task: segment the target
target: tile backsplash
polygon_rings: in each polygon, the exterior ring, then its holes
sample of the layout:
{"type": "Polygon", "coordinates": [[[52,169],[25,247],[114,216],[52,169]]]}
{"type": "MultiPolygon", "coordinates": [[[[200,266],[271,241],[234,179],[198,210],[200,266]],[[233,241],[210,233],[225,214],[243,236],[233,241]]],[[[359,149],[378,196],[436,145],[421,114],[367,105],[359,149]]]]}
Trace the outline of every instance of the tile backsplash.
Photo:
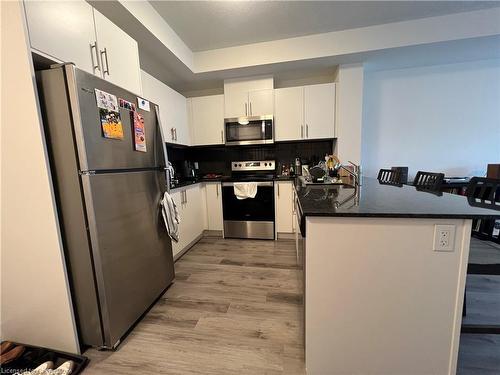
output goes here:
{"type": "Polygon", "coordinates": [[[335,138],[328,140],[312,140],[296,142],[282,142],[269,145],[243,146],[207,146],[185,147],[167,144],[167,150],[169,159],[175,167],[180,165],[183,161],[198,162],[201,176],[208,173],[216,173],[226,175],[231,174],[230,165],[230,161],[265,160],[276,160],[277,165],[293,163],[296,157],[300,157],[303,161],[313,165],[323,159],[325,154],[331,154],[334,147],[335,138]]]}

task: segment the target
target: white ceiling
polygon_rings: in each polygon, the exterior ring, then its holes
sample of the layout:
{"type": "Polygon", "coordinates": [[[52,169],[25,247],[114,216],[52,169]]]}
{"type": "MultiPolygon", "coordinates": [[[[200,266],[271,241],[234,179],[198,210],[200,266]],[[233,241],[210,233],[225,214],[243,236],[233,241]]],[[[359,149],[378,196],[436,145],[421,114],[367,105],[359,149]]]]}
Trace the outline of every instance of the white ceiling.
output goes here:
{"type": "Polygon", "coordinates": [[[151,4],[191,50],[196,52],[253,43],[355,28],[462,12],[500,6],[499,1],[160,1],[150,0],[151,4]]]}

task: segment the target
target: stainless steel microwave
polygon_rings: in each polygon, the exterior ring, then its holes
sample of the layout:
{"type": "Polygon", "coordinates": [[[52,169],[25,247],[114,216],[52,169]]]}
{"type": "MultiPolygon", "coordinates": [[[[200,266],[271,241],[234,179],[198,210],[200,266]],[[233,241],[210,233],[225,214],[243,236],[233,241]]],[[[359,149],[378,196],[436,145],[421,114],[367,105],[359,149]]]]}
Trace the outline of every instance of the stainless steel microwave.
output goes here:
{"type": "Polygon", "coordinates": [[[247,117],[229,118],[224,120],[225,132],[225,145],[242,145],[265,144],[269,144],[274,142],[273,116],[255,116],[251,117],[247,117]]]}

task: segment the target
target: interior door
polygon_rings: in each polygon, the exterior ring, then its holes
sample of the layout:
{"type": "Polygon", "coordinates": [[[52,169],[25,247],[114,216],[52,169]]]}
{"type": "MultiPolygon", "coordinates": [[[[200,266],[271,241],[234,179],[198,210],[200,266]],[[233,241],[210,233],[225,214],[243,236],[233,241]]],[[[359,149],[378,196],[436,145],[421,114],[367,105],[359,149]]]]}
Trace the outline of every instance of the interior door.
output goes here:
{"type": "Polygon", "coordinates": [[[331,83],[323,84],[305,86],[304,96],[305,125],[305,138],[313,139],[332,138],[335,136],[334,121],[335,97],[335,84],[331,83]]]}
{"type": "MultiPolygon", "coordinates": [[[[94,47],[91,51],[91,46],[96,40],[92,8],[86,1],[80,0],[73,1],[24,1],[31,47],[64,62],[74,62],[78,68],[94,74],[92,58],[97,66],[97,55],[94,47]]],[[[98,69],[95,74],[100,75],[101,73],[98,69]]]]}
{"type": "Polygon", "coordinates": [[[94,15],[96,32],[99,48],[99,54],[104,78],[109,80],[117,85],[126,89],[137,95],[142,95],[138,46],[137,42],[126,33],[99,12],[94,9],[94,15]]]}
{"type": "Polygon", "coordinates": [[[165,188],[165,180],[164,173],[157,171],[142,171],[123,173],[111,173],[82,176],[90,230],[95,271],[102,311],[106,345],[113,346],[171,282],[174,277],[174,271],[171,244],[161,214],[159,203],[165,188]]]}

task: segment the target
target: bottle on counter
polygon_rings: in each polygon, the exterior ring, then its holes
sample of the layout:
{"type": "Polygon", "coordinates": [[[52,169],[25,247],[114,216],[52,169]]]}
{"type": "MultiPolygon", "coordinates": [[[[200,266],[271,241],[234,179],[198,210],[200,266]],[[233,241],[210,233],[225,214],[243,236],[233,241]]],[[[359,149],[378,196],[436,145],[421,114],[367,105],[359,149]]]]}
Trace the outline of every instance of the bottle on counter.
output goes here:
{"type": "Polygon", "coordinates": [[[301,162],[300,158],[297,157],[295,160],[295,172],[297,176],[301,176],[302,174],[301,162]]]}

